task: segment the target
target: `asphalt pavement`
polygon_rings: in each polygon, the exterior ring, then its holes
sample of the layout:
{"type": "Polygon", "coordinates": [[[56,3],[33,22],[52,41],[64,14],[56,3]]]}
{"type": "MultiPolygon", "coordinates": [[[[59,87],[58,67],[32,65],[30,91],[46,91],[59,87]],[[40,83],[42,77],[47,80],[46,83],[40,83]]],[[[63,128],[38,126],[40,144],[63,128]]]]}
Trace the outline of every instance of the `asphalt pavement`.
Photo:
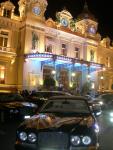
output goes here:
{"type": "Polygon", "coordinates": [[[97,118],[100,126],[100,139],[99,137],[100,141],[100,150],[113,150],[113,122],[110,121],[110,118],[109,111],[104,111],[102,114],[102,115],[97,118]]]}

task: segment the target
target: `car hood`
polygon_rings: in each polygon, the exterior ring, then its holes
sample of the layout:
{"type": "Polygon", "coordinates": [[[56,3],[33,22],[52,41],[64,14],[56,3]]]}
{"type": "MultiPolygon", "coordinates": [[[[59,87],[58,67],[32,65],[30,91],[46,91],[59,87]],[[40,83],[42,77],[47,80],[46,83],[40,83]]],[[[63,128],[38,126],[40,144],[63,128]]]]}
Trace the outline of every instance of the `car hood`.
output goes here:
{"type": "Polygon", "coordinates": [[[12,109],[24,107],[36,107],[38,106],[33,103],[27,102],[22,102],[14,101],[16,102],[12,102],[0,103],[1,107],[8,108],[8,109],[12,109]]]}
{"type": "Polygon", "coordinates": [[[92,126],[93,122],[94,124],[94,119],[91,115],[89,116],[83,116],[77,117],[79,116],[69,117],[61,117],[51,114],[38,114],[23,122],[21,125],[22,126],[25,128],[31,128],[40,129],[53,128],[51,129],[56,128],[61,128],[63,126],[68,127],[74,125],[74,126],[77,125],[85,125],[89,127],[92,126]]]}

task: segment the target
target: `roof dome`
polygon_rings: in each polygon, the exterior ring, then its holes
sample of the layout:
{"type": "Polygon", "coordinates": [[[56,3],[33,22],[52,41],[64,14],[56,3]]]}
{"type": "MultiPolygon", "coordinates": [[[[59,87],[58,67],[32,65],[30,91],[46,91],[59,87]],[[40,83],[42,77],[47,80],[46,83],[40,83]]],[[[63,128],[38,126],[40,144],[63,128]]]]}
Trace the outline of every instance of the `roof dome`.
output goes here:
{"type": "Polygon", "coordinates": [[[59,13],[64,14],[69,17],[72,18],[72,16],[70,12],[66,10],[66,8],[59,13]]]}
{"type": "Polygon", "coordinates": [[[49,5],[48,4],[47,0],[26,0],[27,3],[41,3],[45,5],[49,5]]]}
{"type": "Polygon", "coordinates": [[[87,3],[85,3],[84,8],[81,14],[78,15],[77,19],[81,20],[86,19],[90,19],[96,21],[97,20],[93,14],[89,11],[87,3]]]}
{"type": "Polygon", "coordinates": [[[57,12],[56,15],[56,17],[67,17],[68,19],[72,19],[72,16],[70,12],[65,9],[67,8],[64,8],[61,12],[57,12]]]}

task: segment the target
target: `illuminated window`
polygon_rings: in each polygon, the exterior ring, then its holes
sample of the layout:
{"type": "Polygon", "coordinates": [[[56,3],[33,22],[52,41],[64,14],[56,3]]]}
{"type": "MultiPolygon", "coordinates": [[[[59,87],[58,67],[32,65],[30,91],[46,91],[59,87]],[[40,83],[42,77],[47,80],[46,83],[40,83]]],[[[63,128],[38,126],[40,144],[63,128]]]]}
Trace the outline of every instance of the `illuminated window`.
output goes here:
{"type": "Polygon", "coordinates": [[[67,56],[67,45],[66,44],[62,44],[61,53],[61,55],[67,56]]]}
{"type": "Polygon", "coordinates": [[[75,58],[79,58],[79,48],[75,47],[75,52],[74,50],[75,56],[75,58]]]}
{"type": "Polygon", "coordinates": [[[52,53],[52,48],[53,50],[52,44],[51,44],[47,45],[47,46],[45,51],[51,53],[52,53]]]}
{"type": "Polygon", "coordinates": [[[4,66],[0,66],[0,84],[5,84],[5,67],[4,66]]]}
{"type": "Polygon", "coordinates": [[[8,32],[2,31],[0,33],[0,46],[5,47],[7,47],[8,39],[8,32]]]}
{"type": "Polygon", "coordinates": [[[28,84],[29,90],[36,90],[36,89],[40,84],[41,81],[40,78],[39,74],[34,73],[32,72],[28,72],[28,77],[27,75],[28,79],[28,84]]]}
{"type": "Polygon", "coordinates": [[[110,57],[106,57],[106,64],[104,64],[108,67],[110,67],[110,57]]]}
{"type": "Polygon", "coordinates": [[[11,18],[11,10],[4,9],[3,16],[6,17],[11,18]]]}

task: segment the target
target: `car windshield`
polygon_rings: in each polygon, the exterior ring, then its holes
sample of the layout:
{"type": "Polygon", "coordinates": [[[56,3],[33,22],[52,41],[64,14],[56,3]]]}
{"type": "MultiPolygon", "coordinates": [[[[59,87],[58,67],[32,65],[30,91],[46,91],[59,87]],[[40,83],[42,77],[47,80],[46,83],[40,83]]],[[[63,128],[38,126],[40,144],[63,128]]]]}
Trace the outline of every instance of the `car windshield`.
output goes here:
{"type": "Polygon", "coordinates": [[[54,100],[54,101],[52,100],[48,101],[44,107],[42,108],[41,112],[47,112],[51,113],[55,112],[70,113],[90,113],[90,112],[89,108],[87,104],[84,100],[68,100],[63,99],[59,100],[54,100]]]}

